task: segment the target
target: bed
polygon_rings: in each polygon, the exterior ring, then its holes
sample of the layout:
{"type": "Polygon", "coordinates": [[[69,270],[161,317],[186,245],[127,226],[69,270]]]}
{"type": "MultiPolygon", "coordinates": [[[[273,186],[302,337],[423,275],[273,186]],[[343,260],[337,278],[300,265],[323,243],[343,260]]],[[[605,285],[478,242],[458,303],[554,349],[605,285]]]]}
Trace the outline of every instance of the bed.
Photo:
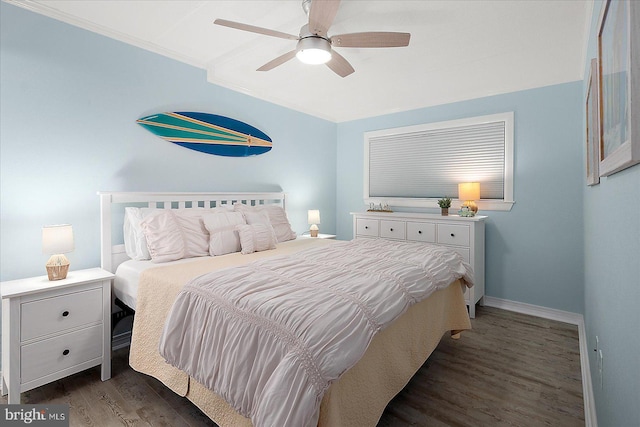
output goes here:
{"type": "MultiPolygon", "coordinates": [[[[102,267],[117,274],[113,293],[135,312],[129,364],[136,370],[155,377],[176,393],[189,399],[220,426],[252,426],[251,418],[241,415],[242,410],[233,406],[187,373],[168,364],[158,351],[166,321],[176,300],[187,282],[206,273],[226,270],[233,266],[243,266],[250,262],[268,262],[288,254],[294,256],[305,251],[321,250],[325,246],[341,244],[321,239],[296,239],[279,243],[275,249],[247,254],[233,253],[221,256],[184,259],[161,264],[129,260],[123,244],[113,244],[114,236],[118,236],[123,207],[130,205],[164,209],[213,208],[241,203],[247,206],[273,205],[286,208],[286,197],[283,193],[99,193],[101,205],[102,267]]],[[[463,284],[459,279],[431,293],[427,298],[409,306],[397,319],[372,337],[360,359],[330,384],[323,396],[313,423],[324,426],[374,426],[390,400],[400,391],[433,351],[444,334],[449,331],[453,334],[471,328],[463,296],[463,284]]]]}

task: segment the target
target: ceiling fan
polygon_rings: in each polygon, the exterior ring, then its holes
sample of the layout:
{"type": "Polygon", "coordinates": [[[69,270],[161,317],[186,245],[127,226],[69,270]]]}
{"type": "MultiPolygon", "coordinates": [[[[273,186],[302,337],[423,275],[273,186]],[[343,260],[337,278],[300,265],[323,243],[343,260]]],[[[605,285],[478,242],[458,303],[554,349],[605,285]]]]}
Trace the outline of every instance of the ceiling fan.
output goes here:
{"type": "Polygon", "coordinates": [[[298,41],[295,49],[272,60],[260,67],[256,71],[268,71],[295,57],[304,63],[313,64],[325,64],[333,71],[341,77],[346,77],[355,71],[348,61],[331,47],[374,48],[408,46],[410,39],[410,33],[390,32],[366,32],[335,35],[329,37],[327,33],[336,15],[341,0],[302,0],[302,6],[308,16],[308,23],[301,27],[299,36],[255,26],[222,19],[215,19],[214,24],[274,37],[298,41]]]}

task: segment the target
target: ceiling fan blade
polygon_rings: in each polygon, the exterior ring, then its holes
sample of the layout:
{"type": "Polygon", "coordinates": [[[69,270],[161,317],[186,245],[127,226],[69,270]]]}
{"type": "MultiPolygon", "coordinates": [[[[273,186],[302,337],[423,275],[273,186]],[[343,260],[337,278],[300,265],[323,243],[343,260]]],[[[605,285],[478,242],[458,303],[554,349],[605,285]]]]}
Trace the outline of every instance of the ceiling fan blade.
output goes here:
{"type": "Polygon", "coordinates": [[[293,50],[282,55],[270,61],[256,70],[258,71],[268,71],[288,61],[296,56],[296,50],[293,50]]]}
{"type": "Polygon", "coordinates": [[[312,0],[309,15],[309,31],[314,34],[318,35],[325,36],[335,17],[341,0],[312,0]]]}
{"type": "Polygon", "coordinates": [[[332,45],[336,47],[374,48],[391,47],[401,47],[408,46],[410,39],[410,33],[390,32],[363,32],[361,33],[355,33],[335,35],[330,38],[332,45]]]}
{"type": "Polygon", "coordinates": [[[329,68],[341,77],[345,77],[351,74],[355,71],[348,61],[334,50],[331,51],[332,56],[331,60],[325,64],[329,67],[329,68]]]}
{"type": "Polygon", "coordinates": [[[255,26],[222,19],[215,19],[214,24],[259,34],[286,39],[296,40],[300,37],[289,34],[283,32],[277,31],[255,26]]]}

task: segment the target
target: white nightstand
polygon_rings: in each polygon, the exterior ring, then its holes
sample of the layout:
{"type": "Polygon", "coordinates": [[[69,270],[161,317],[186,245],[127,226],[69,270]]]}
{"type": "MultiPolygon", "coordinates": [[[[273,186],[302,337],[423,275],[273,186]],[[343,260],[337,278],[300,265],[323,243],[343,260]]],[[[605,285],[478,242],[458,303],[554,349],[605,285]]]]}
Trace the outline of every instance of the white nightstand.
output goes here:
{"type": "Polygon", "coordinates": [[[0,292],[2,296],[2,395],[8,394],[8,404],[19,404],[21,393],[97,365],[101,365],[101,378],[104,382],[111,377],[111,282],[115,275],[99,268],[69,272],[66,279],[50,282],[46,276],[10,281],[0,283],[0,292]]]}
{"type": "MultiPolygon", "coordinates": [[[[318,233],[318,236],[315,238],[326,239],[336,239],[336,235],[318,233]]],[[[299,238],[312,238],[309,234],[305,234],[303,235],[298,235],[299,238]]]]}

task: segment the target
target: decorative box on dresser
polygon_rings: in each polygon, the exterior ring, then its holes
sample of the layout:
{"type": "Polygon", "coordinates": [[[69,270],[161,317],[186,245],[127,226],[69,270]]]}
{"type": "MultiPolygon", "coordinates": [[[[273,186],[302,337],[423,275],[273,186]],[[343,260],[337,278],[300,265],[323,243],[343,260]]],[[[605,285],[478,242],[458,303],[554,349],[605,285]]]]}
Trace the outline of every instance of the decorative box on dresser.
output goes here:
{"type": "Polygon", "coordinates": [[[465,290],[465,300],[469,309],[470,318],[475,318],[475,304],[481,303],[484,296],[485,280],[485,222],[486,216],[462,217],[455,215],[444,216],[434,214],[387,212],[362,212],[353,214],[353,238],[380,238],[423,242],[445,246],[450,248],[461,254],[464,260],[470,264],[474,272],[474,286],[465,290]]]}
{"type": "Polygon", "coordinates": [[[2,297],[2,395],[8,394],[8,403],[20,403],[20,393],[24,392],[94,366],[101,365],[101,378],[104,382],[111,377],[111,284],[114,274],[98,268],[69,272],[66,279],[49,281],[47,276],[3,282],[0,286],[2,297]]]}

